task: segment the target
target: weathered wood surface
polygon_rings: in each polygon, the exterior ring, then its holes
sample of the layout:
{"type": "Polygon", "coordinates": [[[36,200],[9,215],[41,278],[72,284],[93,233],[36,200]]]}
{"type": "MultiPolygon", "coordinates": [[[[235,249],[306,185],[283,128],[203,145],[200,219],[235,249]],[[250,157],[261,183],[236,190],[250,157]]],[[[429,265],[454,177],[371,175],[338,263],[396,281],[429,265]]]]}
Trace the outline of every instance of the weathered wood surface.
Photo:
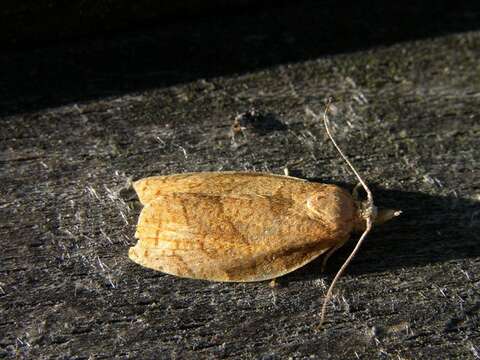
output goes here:
{"type": "Polygon", "coordinates": [[[1,77],[0,320],[0,357],[33,359],[184,358],[334,358],[478,358],[480,353],[479,319],[480,299],[480,165],[480,31],[475,30],[480,18],[478,8],[440,6],[429,8],[401,5],[414,24],[425,24],[423,29],[413,29],[405,22],[387,23],[375,7],[346,19],[334,5],[314,8],[308,3],[257,14],[132,34],[1,54],[1,77]],[[326,287],[352,247],[348,246],[330,260],[327,274],[320,273],[321,260],[281,279],[278,289],[263,283],[213,283],[176,278],[139,267],[127,258],[140,208],[128,182],[150,175],[195,171],[250,170],[282,173],[285,166],[295,175],[317,181],[353,184],[354,180],[327,140],[322,125],[305,116],[305,104],[320,111],[325,97],[334,94],[341,112],[334,120],[337,139],[374,189],[378,204],[404,209],[404,216],[374,231],[338,286],[325,329],[315,332],[326,287]],[[258,119],[232,142],[230,131],[235,115],[253,106],[269,116],[258,119]]]}

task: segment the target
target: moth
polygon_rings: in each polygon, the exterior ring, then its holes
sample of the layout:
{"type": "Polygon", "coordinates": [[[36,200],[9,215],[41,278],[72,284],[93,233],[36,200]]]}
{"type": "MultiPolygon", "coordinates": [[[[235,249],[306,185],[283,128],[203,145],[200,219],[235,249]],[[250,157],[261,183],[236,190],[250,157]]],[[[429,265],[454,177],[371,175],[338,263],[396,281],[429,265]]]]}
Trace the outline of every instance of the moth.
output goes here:
{"type": "MultiPolygon", "coordinates": [[[[311,182],[288,176],[246,172],[204,172],[150,177],[134,182],[133,186],[143,206],[138,222],[135,236],[138,240],[137,244],[129,249],[129,259],[145,267],[181,277],[214,281],[235,282],[250,282],[274,279],[298,269],[321,255],[325,255],[325,261],[349,239],[353,232],[362,232],[355,248],[337,273],[328,290],[322,308],[320,326],[324,320],[327,304],[336,283],[355,254],[374,223],[382,223],[400,214],[400,211],[385,209],[377,212],[371,191],[332,137],[327,116],[331,103],[329,99],[324,114],[324,122],[327,133],[334,146],[356,176],[367,194],[367,199],[362,201],[357,198],[357,186],[352,194],[337,186],[311,182]]],[[[316,114],[307,107],[307,111],[317,119],[316,114]]]]}
{"type": "MultiPolygon", "coordinates": [[[[150,177],[134,182],[133,186],[143,206],[139,219],[135,236],[140,241],[128,251],[130,259],[145,267],[181,277],[218,281],[250,282],[267,280],[279,277],[297,269],[323,254],[330,255],[348,240],[352,232],[361,232],[365,230],[365,220],[362,214],[363,204],[342,188],[332,185],[310,182],[293,177],[259,173],[239,172],[202,172],[150,177]]],[[[390,214],[386,211],[377,216],[377,222],[383,222],[390,214]]]]}

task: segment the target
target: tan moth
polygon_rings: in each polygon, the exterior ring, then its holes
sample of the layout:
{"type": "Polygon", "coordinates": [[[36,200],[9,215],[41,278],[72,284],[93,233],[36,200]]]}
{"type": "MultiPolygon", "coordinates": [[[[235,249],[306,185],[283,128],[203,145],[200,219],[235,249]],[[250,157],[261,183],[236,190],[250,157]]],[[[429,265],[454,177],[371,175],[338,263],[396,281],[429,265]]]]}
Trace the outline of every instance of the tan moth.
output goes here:
{"type": "MultiPolygon", "coordinates": [[[[139,217],[135,236],[139,242],[128,251],[130,259],[145,267],[182,277],[215,281],[247,282],[273,279],[294,271],[323,254],[326,259],[346,242],[354,231],[363,233],[355,248],[335,277],[328,291],[322,310],[321,323],[334,285],[345,269],[374,223],[383,223],[401,212],[386,209],[377,212],[370,190],[339,148],[330,134],[327,115],[331,103],[328,103],[324,115],[324,121],[327,132],[336,148],[354,172],[367,193],[367,201],[362,201],[338,186],[311,182],[288,176],[247,172],[204,172],[150,177],[134,182],[133,186],[141,202],[144,206],[139,217]]],[[[308,109],[313,116],[319,117],[308,109]]]]}

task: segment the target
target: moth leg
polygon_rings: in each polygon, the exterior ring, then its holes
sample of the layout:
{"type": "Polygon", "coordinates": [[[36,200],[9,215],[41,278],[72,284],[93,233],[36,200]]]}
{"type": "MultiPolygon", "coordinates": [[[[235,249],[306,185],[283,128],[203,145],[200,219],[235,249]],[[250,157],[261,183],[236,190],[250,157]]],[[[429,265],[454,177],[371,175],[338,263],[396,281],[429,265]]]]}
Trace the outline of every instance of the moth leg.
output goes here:
{"type": "Polygon", "coordinates": [[[279,286],[279,282],[276,280],[279,278],[272,278],[274,279],[270,280],[269,285],[272,288],[277,288],[279,286]]]}
{"type": "Polygon", "coordinates": [[[354,200],[355,201],[359,201],[359,196],[358,191],[363,187],[361,183],[357,183],[352,191],[352,196],[354,200]]]}
{"type": "Polygon", "coordinates": [[[323,258],[322,263],[321,271],[322,273],[325,272],[326,266],[328,261],[331,256],[332,255],[345,244],[346,240],[344,240],[336,245],[327,252],[323,258]]]}

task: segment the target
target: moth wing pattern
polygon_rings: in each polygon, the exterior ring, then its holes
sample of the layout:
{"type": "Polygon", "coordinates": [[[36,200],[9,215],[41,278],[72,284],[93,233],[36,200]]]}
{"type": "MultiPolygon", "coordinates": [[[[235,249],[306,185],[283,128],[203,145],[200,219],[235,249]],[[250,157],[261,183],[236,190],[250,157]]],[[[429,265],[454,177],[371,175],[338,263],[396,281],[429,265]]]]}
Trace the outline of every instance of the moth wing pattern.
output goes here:
{"type": "MultiPolygon", "coordinates": [[[[336,245],[339,241],[337,232],[332,228],[330,223],[320,221],[306,211],[304,197],[296,193],[285,194],[278,184],[276,195],[270,190],[270,195],[266,195],[257,189],[248,193],[232,190],[240,186],[233,180],[234,186],[230,185],[231,191],[198,192],[202,185],[195,189],[189,188],[191,192],[171,192],[182,189],[182,185],[170,187],[170,193],[165,190],[151,197],[143,209],[139,218],[136,235],[139,241],[129,252],[129,258],[143,266],[181,277],[219,281],[234,281],[239,282],[268,280],[288,273],[304,265],[336,245]]],[[[204,177],[198,183],[205,182],[204,177]]]]}
{"type": "Polygon", "coordinates": [[[213,194],[220,195],[256,195],[275,196],[283,191],[294,192],[300,192],[310,187],[311,183],[302,179],[278,175],[249,172],[235,172],[216,172],[190,173],[162,176],[156,176],[144,178],[133,183],[133,186],[137,193],[142,204],[147,204],[158,196],[169,194],[173,192],[213,194]]]}

